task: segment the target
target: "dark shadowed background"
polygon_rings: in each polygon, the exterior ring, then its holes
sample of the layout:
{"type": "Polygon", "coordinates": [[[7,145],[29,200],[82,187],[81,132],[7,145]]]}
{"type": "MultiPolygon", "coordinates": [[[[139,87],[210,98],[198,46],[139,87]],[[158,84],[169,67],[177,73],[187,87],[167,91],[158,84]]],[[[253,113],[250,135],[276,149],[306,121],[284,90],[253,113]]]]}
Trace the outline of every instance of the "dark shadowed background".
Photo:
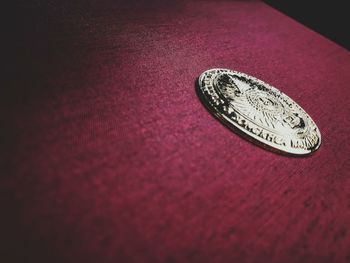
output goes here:
{"type": "Polygon", "coordinates": [[[336,1],[302,1],[298,0],[294,1],[284,0],[265,0],[264,2],[293,18],[299,22],[321,34],[350,50],[350,33],[349,29],[350,21],[349,9],[348,7],[349,3],[346,1],[334,0],[336,1]]]}

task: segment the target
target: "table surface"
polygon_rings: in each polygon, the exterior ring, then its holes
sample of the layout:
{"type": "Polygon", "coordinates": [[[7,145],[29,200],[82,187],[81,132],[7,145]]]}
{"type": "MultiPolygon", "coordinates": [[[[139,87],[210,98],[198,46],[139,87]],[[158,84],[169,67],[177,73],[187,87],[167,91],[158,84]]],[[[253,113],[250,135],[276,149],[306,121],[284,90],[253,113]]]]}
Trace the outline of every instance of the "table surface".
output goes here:
{"type": "Polygon", "coordinates": [[[0,258],[6,258],[6,262],[285,262],[350,262],[350,106],[350,52],[259,1],[43,1],[17,1],[12,26],[12,49],[7,52],[12,62],[5,71],[10,80],[1,98],[1,137],[0,204],[3,210],[0,217],[1,249],[0,258]],[[213,67],[229,68],[247,73],[275,86],[299,103],[317,123],[322,135],[322,146],[316,153],[306,158],[285,157],[265,150],[250,143],[228,129],[210,115],[197,98],[194,81],[204,71],[213,67]]]}

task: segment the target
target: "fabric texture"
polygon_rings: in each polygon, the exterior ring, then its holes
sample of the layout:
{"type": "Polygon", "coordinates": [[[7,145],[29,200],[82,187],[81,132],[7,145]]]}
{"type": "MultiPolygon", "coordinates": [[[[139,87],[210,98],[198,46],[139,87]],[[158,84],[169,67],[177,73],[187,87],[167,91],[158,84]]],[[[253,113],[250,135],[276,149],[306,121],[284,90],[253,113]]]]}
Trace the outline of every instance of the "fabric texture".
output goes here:
{"type": "Polygon", "coordinates": [[[8,83],[2,97],[1,160],[0,191],[2,212],[0,218],[1,262],[293,262],[350,262],[350,106],[350,53],[344,49],[259,1],[191,1],[20,1],[16,3],[16,16],[13,20],[12,51],[7,52],[12,62],[7,68],[8,83]],[[296,101],[314,120],[322,133],[322,145],[316,153],[306,158],[287,157],[267,151],[250,143],[228,129],[209,114],[196,95],[195,80],[203,71],[216,67],[226,68],[248,73],[276,87],[296,101]]]}

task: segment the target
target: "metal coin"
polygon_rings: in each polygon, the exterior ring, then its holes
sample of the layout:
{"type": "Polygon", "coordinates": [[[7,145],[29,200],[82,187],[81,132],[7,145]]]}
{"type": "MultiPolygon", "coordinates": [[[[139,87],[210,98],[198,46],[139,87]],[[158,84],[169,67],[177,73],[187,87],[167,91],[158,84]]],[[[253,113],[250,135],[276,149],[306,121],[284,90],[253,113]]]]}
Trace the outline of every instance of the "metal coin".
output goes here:
{"type": "Polygon", "coordinates": [[[211,113],[212,113],[227,126],[252,141],[271,150],[283,153],[298,155],[304,155],[309,154],[318,149],[321,143],[321,136],[318,128],[312,119],[299,105],[286,95],[277,89],[266,83],[258,79],[243,73],[226,69],[210,69],[201,74],[198,80],[197,92],[201,100],[211,113]]]}

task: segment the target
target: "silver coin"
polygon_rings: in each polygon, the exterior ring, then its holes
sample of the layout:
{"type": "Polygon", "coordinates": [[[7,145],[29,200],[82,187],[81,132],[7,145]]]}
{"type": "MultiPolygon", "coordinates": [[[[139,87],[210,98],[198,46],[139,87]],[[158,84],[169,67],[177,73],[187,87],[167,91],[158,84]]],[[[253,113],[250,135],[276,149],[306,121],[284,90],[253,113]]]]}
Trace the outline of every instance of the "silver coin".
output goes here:
{"type": "Polygon", "coordinates": [[[243,73],[226,69],[210,69],[201,74],[198,80],[197,92],[201,100],[211,113],[212,113],[227,126],[252,141],[271,150],[279,152],[297,155],[306,155],[311,153],[318,149],[321,143],[321,135],[319,130],[312,118],[295,102],[282,92],[268,84],[258,79],[243,73]]]}

